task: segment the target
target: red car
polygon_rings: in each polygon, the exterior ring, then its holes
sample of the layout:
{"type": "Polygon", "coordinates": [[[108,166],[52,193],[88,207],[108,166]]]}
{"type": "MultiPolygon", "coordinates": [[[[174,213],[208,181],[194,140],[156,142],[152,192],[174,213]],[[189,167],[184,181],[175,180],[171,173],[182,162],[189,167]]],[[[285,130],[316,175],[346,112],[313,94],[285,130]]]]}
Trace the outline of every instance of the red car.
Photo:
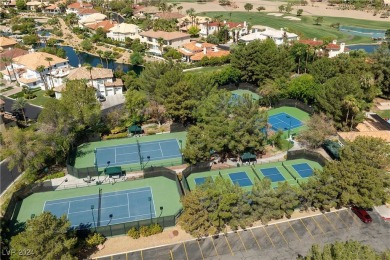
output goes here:
{"type": "Polygon", "coordinates": [[[370,223],[372,222],[372,218],[371,217],[367,212],[367,211],[361,208],[355,206],[350,209],[365,223],[370,223]]]}

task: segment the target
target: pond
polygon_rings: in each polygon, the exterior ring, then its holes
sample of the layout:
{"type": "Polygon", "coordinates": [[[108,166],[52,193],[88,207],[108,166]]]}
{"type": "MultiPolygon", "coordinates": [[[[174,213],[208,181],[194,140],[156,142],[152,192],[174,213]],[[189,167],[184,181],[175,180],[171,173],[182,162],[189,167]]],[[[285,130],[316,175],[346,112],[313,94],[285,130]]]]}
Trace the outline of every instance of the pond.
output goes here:
{"type": "Polygon", "coordinates": [[[385,34],[386,30],[376,29],[372,29],[356,27],[348,26],[341,26],[340,25],[339,30],[351,35],[361,36],[374,38],[381,39],[385,38],[385,34]]]}
{"type": "Polygon", "coordinates": [[[351,50],[363,50],[368,53],[373,53],[374,51],[380,47],[380,45],[378,44],[361,44],[357,45],[351,45],[345,46],[351,50]]]}
{"type": "MultiPolygon", "coordinates": [[[[81,64],[86,63],[90,64],[91,66],[95,67],[99,64],[103,64],[104,69],[105,68],[109,68],[114,70],[118,69],[122,69],[124,72],[133,71],[138,75],[139,75],[143,68],[144,67],[138,66],[133,66],[128,64],[118,63],[114,62],[114,60],[108,60],[108,65],[106,60],[103,57],[102,60],[97,56],[89,54],[90,53],[80,52],[78,56],[73,48],[74,47],[58,45],[58,47],[64,49],[70,65],[74,67],[78,67],[80,62],[81,64]]],[[[46,46],[44,45],[46,44],[41,44],[37,46],[37,48],[46,46]]]]}

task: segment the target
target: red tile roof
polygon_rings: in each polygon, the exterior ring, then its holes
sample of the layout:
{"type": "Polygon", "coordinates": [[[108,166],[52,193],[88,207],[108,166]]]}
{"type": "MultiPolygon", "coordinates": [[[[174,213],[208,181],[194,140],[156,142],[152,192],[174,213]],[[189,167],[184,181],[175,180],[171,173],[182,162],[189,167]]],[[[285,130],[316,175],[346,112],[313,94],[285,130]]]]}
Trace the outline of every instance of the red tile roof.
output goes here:
{"type": "Polygon", "coordinates": [[[78,14],[84,15],[87,14],[91,14],[98,13],[100,12],[94,9],[80,9],[78,12],[78,14]]]}
{"type": "Polygon", "coordinates": [[[95,30],[99,28],[101,28],[105,31],[107,31],[115,26],[116,25],[112,22],[108,20],[104,20],[106,21],[102,21],[97,23],[85,25],[87,27],[93,30],[95,30]]]}
{"type": "MultiPolygon", "coordinates": [[[[1,57],[14,58],[27,54],[28,54],[28,51],[22,49],[16,48],[12,48],[14,49],[4,51],[1,53],[0,54],[1,57]]],[[[0,68],[1,70],[5,68],[5,63],[1,61],[0,62],[0,68]]]]}
{"type": "Polygon", "coordinates": [[[194,61],[200,61],[203,57],[207,56],[208,58],[215,57],[221,57],[226,56],[230,54],[230,51],[227,51],[218,49],[217,51],[211,50],[207,50],[205,55],[203,51],[197,53],[192,56],[191,55],[191,60],[194,61]]]}
{"type": "Polygon", "coordinates": [[[75,9],[80,9],[85,8],[92,7],[92,4],[87,3],[83,3],[75,2],[77,3],[73,3],[67,6],[67,8],[72,9],[70,8],[75,9]]]}
{"type": "Polygon", "coordinates": [[[188,50],[193,52],[202,51],[204,47],[205,48],[211,48],[216,46],[216,45],[208,43],[199,43],[195,41],[191,41],[190,43],[187,43],[182,46],[184,48],[188,50]]]}

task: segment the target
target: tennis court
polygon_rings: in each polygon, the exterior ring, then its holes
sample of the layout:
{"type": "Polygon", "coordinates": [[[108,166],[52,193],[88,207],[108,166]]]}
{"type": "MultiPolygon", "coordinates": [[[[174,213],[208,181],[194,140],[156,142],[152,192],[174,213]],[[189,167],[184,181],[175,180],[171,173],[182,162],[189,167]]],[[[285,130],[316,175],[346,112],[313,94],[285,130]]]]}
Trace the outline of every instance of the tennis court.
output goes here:
{"type": "Polygon", "coordinates": [[[271,179],[272,182],[275,182],[284,181],[285,179],[281,172],[279,171],[277,167],[273,167],[271,168],[266,168],[260,169],[260,172],[267,178],[271,179]]]}
{"type": "Polygon", "coordinates": [[[306,178],[312,176],[313,172],[313,169],[306,163],[301,163],[299,164],[295,164],[291,166],[299,173],[299,174],[302,178],[306,178]]]}
{"type": "Polygon", "coordinates": [[[199,178],[195,178],[194,180],[196,184],[197,185],[201,185],[205,183],[207,179],[210,179],[211,182],[213,182],[213,179],[210,177],[197,177],[199,178]]]}
{"type": "Polygon", "coordinates": [[[108,166],[117,166],[138,163],[142,161],[144,162],[153,161],[176,158],[181,158],[181,154],[178,142],[176,139],[169,139],[158,141],[144,142],[133,144],[120,145],[111,147],[96,148],[95,153],[95,159],[97,167],[100,168],[108,166]]]}
{"type": "Polygon", "coordinates": [[[231,180],[234,184],[239,186],[242,187],[251,186],[253,185],[247,174],[244,172],[238,172],[236,173],[230,173],[229,176],[231,180]]]}
{"type": "Polygon", "coordinates": [[[296,128],[302,126],[302,122],[296,118],[283,112],[270,116],[268,120],[268,121],[271,125],[273,130],[277,131],[279,130],[283,130],[283,131],[296,128]]]}
{"type": "Polygon", "coordinates": [[[55,200],[46,201],[43,210],[50,212],[58,217],[66,215],[73,227],[84,225],[93,227],[96,226],[103,226],[140,220],[152,218],[156,217],[155,210],[155,205],[151,188],[149,187],[143,187],[143,188],[124,190],[114,192],[102,193],[100,199],[98,188],[95,195],[91,195],[55,200]]]}

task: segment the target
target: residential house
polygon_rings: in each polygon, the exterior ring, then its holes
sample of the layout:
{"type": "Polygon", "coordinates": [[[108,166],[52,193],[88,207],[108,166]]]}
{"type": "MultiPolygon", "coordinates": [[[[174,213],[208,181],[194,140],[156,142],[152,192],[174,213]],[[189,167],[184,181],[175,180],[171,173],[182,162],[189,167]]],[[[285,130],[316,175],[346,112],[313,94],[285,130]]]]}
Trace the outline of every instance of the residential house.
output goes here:
{"type": "MultiPolygon", "coordinates": [[[[97,97],[104,96],[123,95],[123,83],[121,79],[115,79],[113,73],[111,69],[93,67],[90,72],[86,67],[79,67],[71,70],[69,74],[66,78],[69,80],[78,80],[85,79],[88,81],[88,85],[95,88],[97,92],[97,97]]],[[[65,88],[65,84],[54,88],[56,98],[61,98],[61,93],[65,88]]]]}
{"type": "Polygon", "coordinates": [[[88,3],[84,3],[76,2],[67,6],[66,11],[67,14],[73,13],[78,14],[80,10],[88,9],[92,9],[93,7],[93,5],[88,3]]]}
{"type": "Polygon", "coordinates": [[[98,11],[94,9],[82,9],[78,11],[77,15],[79,19],[82,19],[94,14],[100,14],[99,11],[98,11]]]}
{"type": "Polygon", "coordinates": [[[338,55],[342,53],[348,53],[349,49],[345,47],[345,43],[343,43],[337,44],[337,40],[334,40],[330,43],[324,46],[324,42],[320,40],[314,39],[312,40],[299,40],[299,42],[310,46],[315,48],[315,50],[318,56],[322,56],[324,55],[330,58],[336,57],[338,55]]]}
{"type": "Polygon", "coordinates": [[[79,23],[79,27],[82,28],[86,27],[86,25],[91,24],[95,24],[103,21],[107,19],[107,16],[103,14],[99,13],[95,13],[88,16],[86,16],[80,19],[78,23],[79,23]]]}
{"type": "MultiPolygon", "coordinates": [[[[18,48],[8,48],[0,53],[0,57],[3,58],[7,58],[11,60],[14,58],[27,54],[28,54],[28,51],[18,48]]],[[[6,68],[6,64],[9,64],[7,63],[6,63],[1,60],[0,61],[0,70],[4,70],[6,68]]]]}
{"type": "Polygon", "coordinates": [[[47,88],[51,89],[62,84],[64,79],[69,73],[70,66],[68,60],[43,52],[33,52],[14,58],[11,65],[6,66],[5,70],[1,71],[4,79],[8,81],[17,80],[21,86],[25,86],[29,88],[40,88],[43,90],[47,88]],[[42,72],[38,72],[38,68],[42,66],[44,68],[42,72]]]}
{"type": "Polygon", "coordinates": [[[152,6],[146,6],[134,5],[133,8],[133,14],[134,18],[140,19],[144,19],[148,16],[152,17],[153,19],[154,15],[160,12],[161,12],[158,7],[152,6]]]}
{"type": "Polygon", "coordinates": [[[0,37],[0,48],[4,50],[6,49],[13,48],[18,42],[15,40],[11,38],[4,37],[0,37]]]}
{"type": "Polygon", "coordinates": [[[108,32],[109,30],[115,26],[115,23],[111,22],[113,21],[105,20],[106,21],[97,22],[90,24],[86,24],[83,26],[93,31],[95,31],[99,28],[102,28],[104,32],[108,32]]]}
{"type": "Polygon", "coordinates": [[[179,31],[183,32],[187,32],[188,30],[191,26],[195,26],[199,27],[199,24],[205,23],[212,20],[211,18],[204,16],[196,16],[193,21],[193,19],[192,17],[187,15],[181,18],[178,18],[178,23],[177,25],[179,29],[179,31]]]}
{"type": "Polygon", "coordinates": [[[266,30],[262,31],[259,30],[253,33],[248,34],[240,38],[239,40],[248,44],[250,42],[255,40],[259,40],[272,39],[275,43],[276,45],[280,45],[286,42],[290,42],[298,40],[299,38],[297,34],[287,32],[282,29],[278,30],[271,28],[267,28],[266,30]]]}
{"type": "Polygon", "coordinates": [[[240,23],[223,21],[221,22],[216,22],[218,21],[212,22],[207,21],[205,22],[200,24],[200,36],[205,37],[212,34],[216,33],[222,28],[227,28],[229,31],[229,37],[233,38],[234,37],[239,38],[244,35],[248,33],[248,26],[246,22],[240,23]]]}
{"type": "Polygon", "coordinates": [[[52,15],[59,14],[61,13],[61,9],[56,5],[58,4],[52,4],[44,8],[43,12],[46,14],[50,14],[52,15]]]}
{"type": "Polygon", "coordinates": [[[48,2],[36,1],[31,1],[26,3],[27,9],[31,11],[36,11],[40,9],[44,9],[45,7],[49,5],[49,3],[48,2]]]}
{"type": "Polygon", "coordinates": [[[12,8],[16,7],[16,0],[5,0],[2,2],[2,6],[5,8],[12,8]]]}
{"type": "Polygon", "coordinates": [[[249,34],[250,33],[262,32],[268,29],[270,29],[270,27],[259,25],[252,25],[250,29],[250,30],[249,34]]]}
{"type": "Polygon", "coordinates": [[[140,34],[141,38],[140,41],[146,43],[149,49],[149,52],[155,53],[156,54],[161,55],[161,48],[169,47],[178,48],[182,46],[182,45],[190,42],[190,35],[185,33],[179,32],[170,32],[158,31],[148,30],[150,31],[141,32],[140,34]],[[163,41],[161,44],[159,39],[163,39],[163,41]]]}
{"type": "Polygon", "coordinates": [[[140,38],[139,34],[140,30],[138,26],[133,24],[121,23],[122,24],[117,24],[109,30],[109,33],[107,33],[107,38],[110,38],[114,40],[121,41],[125,41],[126,38],[135,39],[140,38]]]}
{"type": "Polygon", "coordinates": [[[202,60],[203,57],[209,57],[207,58],[216,57],[221,57],[229,55],[231,53],[228,51],[219,49],[216,45],[204,42],[205,43],[200,43],[195,41],[191,41],[190,43],[183,44],[183,45],[179,50],[183,55],[188,62],[193,61],[198,61],[202,60]]]}

